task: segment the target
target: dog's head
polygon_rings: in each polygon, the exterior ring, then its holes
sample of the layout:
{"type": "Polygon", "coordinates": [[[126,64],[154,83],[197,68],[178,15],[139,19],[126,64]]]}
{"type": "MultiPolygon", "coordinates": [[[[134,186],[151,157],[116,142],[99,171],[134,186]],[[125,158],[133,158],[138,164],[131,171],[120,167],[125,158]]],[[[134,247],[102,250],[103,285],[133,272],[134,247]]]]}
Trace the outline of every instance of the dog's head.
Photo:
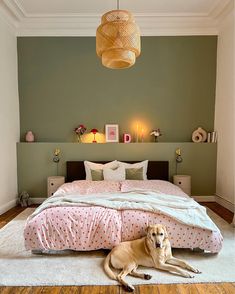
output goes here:
{"type": "Polygon", "coordinates": [[[147,236],[148,239],[154,248],[162,248],[164,243],[164,242],[168,236],[167,231],[165,226],[160,224],[155,224],[157,225],[150,225],[146,228],[147,236]]]}

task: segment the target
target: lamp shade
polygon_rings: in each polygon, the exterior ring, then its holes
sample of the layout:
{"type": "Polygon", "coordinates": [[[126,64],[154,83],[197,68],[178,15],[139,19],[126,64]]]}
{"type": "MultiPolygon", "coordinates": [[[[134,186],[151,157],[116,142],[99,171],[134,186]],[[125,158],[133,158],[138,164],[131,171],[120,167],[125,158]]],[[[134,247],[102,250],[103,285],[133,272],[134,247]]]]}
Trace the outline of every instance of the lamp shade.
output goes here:
{"type": "Polygon", "coordinates": [[[99,131],[97,129],[93,128],[91,131],[91,133],[95,134],[99,131]]]}
{"type": "Polygon", "coordinates": [[[135,63],[136,59],[140,54],[141,50],[140,31],[134,20],[133,15],[129,11],[123,10],[113,10],[108,12],[103,15],[101,21],[101,25],[97,28],[96,35],[96,50],[97,54],[102,60],[102,64],[106,67],[114,69],[118,69],[131,67],[135,63]]]}

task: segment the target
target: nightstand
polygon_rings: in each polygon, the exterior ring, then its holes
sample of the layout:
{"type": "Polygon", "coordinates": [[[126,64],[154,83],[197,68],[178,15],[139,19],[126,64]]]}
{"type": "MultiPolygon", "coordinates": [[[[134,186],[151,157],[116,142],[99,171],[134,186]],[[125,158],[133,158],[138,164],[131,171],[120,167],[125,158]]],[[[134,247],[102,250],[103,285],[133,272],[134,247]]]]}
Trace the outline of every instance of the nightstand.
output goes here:
{"type": "Polygon", "coordinates": [[[65,183],[65,177],[63,176],[51,176],[47,178],[47,191],[48,197],[52,196],[61,185],[65,183]]]}
{"type": "Polygon", "coordinates": [[[173,183],[182,189],[187,195],[191,196],[191,176],[189,175],[174,175],[173,178],[173,183]]]}

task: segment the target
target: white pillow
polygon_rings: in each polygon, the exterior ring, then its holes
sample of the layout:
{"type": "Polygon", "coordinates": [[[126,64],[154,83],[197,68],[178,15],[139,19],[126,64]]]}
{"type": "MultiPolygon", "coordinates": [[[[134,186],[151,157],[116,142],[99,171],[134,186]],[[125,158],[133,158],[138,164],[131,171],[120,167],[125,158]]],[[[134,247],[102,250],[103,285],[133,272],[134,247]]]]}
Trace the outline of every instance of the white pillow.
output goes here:
{"type": "Polygon", "coordinates": [[[84,161],[85,170],[86,174],[86,180],[92,180],[91,171],[91,170],[102,169],[105,167],[113,169],[117,168],[119,165],[116,159],[115,161],[109,162],[105,164],[96,163],[88,161],[84,161]]]}
{"type": "Polygon", "coordinates": [[[118,161],[118,163],[119,165],[124,167],[125,169],[128,168],[139,168],[143,167],[143,180],[147,180],[147,174],[148,164],[148,160],[144,160],[146,161],[139,162],[132,164],[124,162],[122,162],[118,161]]]}
{"type": "Polygon", "coordinates": [[[125,170],[124,166],[119,166],[118,168],[114,169],[105,167],[104,169],[103,167],[103,172],[104,180],[111,181],[124,181],[125,179],[125,170]]]}

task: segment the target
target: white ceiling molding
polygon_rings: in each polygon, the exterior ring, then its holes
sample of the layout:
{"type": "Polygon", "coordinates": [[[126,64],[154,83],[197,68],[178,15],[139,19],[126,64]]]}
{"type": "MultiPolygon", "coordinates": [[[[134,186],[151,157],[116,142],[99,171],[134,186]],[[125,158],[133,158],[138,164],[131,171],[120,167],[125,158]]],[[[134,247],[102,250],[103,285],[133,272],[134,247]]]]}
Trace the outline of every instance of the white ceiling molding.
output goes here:
{"type": "MultiPolygon", "coordinates": [[[[2,0],[0,4],[0,13],[4,18],[14,29],[17,36],[95,36],[97,26],[99,26],[101,14],[87,13],[58,13],[52,14],[44,13],[31,13],[27,12],[18,0],[2,0]]],[[[233,9],[234,0],[215,1],[216,5],[212,5],[210,11],[195,13],[192,12],[188,13],[169,13],[134,13],[135,18],[140,28],[142,36],[166,36],[189,35],[217,35],[219,24],[226,14],[233,9]]]]}
{"type": "Polygon", "coordinates": [[[216,22],[216,26],[218,30],[220,25],[224,20],[229,13],[233,10],[234,10],[234,0],[227,0],[226,2],[225,0],[224,6],[220,8],[219,10],[217,6],[217,8],[213,10],[211,14],[213,18],[214,18],[216,22]]]}
{"type": "Polygon", "coordinates": [[[9,11],[8,7],[3,4],[5,3],[1,3],[0,6],[0,17],[5,24],[6,24],[13,34],[16,34],[17,29],[18,25],[18,21],[12,13],[13,12],[9,11]]]}

